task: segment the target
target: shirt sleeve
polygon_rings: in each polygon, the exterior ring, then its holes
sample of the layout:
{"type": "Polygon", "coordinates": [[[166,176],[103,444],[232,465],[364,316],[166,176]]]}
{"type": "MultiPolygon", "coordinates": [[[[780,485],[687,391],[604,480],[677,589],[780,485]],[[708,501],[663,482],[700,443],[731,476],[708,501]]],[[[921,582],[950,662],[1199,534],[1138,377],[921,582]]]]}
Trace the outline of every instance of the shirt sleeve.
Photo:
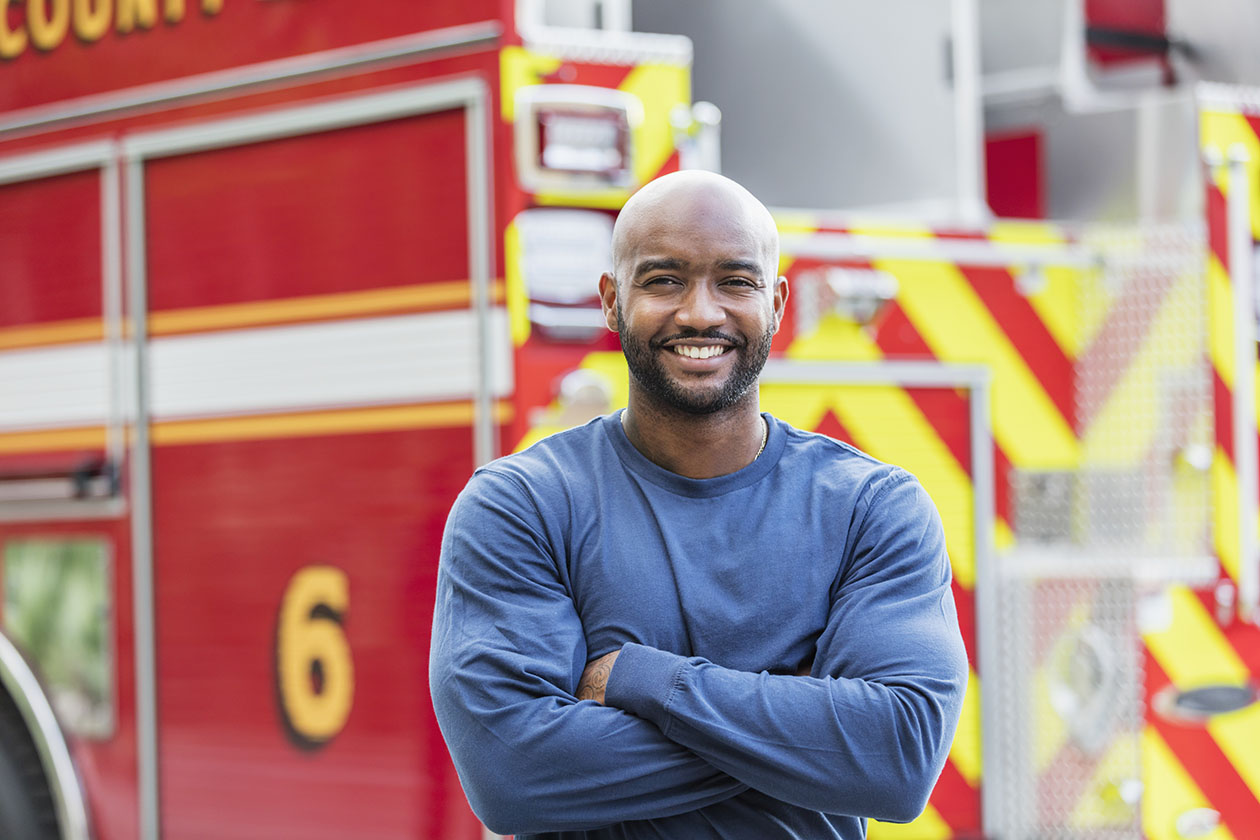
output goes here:
{"type": "Polygon", "coordinates": [[[742,672],[637,644],[626,644],[612,669],[605,700],[656,724],[666,736],[753,788],[782,801],[824,812],[906,823],[921,813],[946,759],[961,708],[968,667],[951,592],[949,566],[940,519],[926,493],[910,475],[901,471],[878,485],[865,510],[856,512],[851,556],[833,590],[832,604],[809,677],[742,672]]]}
{"type": "Polygon", "coordinates": [[[475,475],[453,506],[444,535],[438,576],[429,676],[435,713],[471,807],[488,828],[503,834],[590,829],[622,821],[663,817],[695,810],[747,790],[745,786],[665,736],[655,725],[625,712],[573,696],[588,655],[584,634],[570,594],[562,582],[537,510],[513,479],[484,471],[475,475]]]}

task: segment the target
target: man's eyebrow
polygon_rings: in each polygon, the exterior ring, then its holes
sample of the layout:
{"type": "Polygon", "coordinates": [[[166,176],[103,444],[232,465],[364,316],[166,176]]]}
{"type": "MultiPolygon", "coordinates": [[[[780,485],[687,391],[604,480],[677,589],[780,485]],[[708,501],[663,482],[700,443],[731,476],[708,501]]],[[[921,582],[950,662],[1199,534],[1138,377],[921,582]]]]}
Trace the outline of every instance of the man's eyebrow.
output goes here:
{"type": "Polygon", "coordinates": [[[666,270],[675,271],[685,269],[688,264],[686,261],[675,258],[651,258],[642,261],[635,267],[634,276],[636,278],[640,277],[650,272],[660,270],[666,270]]]}
{"type": "Polygon", "coordinates": [[[718,268],[725,271],[740,271],[753,274],[759,277],[762,275],[762,267],[759,263],[755,261],[736,259],[727,259],[716,264],[718,268]]]}

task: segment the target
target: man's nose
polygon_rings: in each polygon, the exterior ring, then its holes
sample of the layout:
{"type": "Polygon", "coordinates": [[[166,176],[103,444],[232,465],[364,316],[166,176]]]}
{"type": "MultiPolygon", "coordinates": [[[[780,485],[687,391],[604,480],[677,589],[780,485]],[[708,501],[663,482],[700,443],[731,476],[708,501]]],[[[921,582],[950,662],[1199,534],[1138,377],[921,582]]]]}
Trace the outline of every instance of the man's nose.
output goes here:
{"type": "Polygon", "coordinates": [[[703,330],[723,323],[726,318],[726,311],[708,282],[695,282],[690,285],[676,314],[676,320],[681,325],[703,330]]]}

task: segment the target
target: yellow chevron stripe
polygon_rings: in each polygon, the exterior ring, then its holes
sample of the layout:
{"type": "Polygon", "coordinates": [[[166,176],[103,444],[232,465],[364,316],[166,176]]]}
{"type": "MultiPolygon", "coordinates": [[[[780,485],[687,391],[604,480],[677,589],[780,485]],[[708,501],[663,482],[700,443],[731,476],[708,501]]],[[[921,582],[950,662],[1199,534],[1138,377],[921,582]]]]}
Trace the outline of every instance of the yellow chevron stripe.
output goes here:
{"type": "Polygon", "coordinates": [[[966,588],[973,588],[975,579],[972,488],[967,476],[912,399],[903,389],[891,386],[849,386],[827,390],[832,394],[831,407],[840,421],[853,435],[858,446],[876,458],[902,466],[916,475],[935,503],[941,516],[955,578],[966,588]]]}
{"type": "Polygon", "coordinates": [[[1163,382],[1168,370],[1183,370],[1194,367],[1199,361],[1201,351],[1193,331],[1184,328],[1185,312],[1195,312],[1200,288],[1198,276],[1189,275],[1179,279],[1166,295],[1139,348],[1083,436],[1082,455],[1089,463],[1103,466],[1132,467],[1142,462],[1153,447],[1159,419],[1149,407],[1158,405],[1163,382]]]}
{"type": "Polygon", "coordinates": [[[617,351],[603,351],[591,353],[584,357],[580,365],[582,369],[591,371],[602,377],[609,388],[611,408],[616,409],[627,406],[629,390],[628,370],[623,353],[617,351]]]}
{"type": "Polygon", "coordinates": [[[1164,628],[1144,634],[1143,638],[1148,648],[1175,685],[1182,690],[1220,682],[1240,683],[1249,677],[1247,668],[1223,636],[1213,619],[1190,589],[1182,585],[1172,585],[1166,590],[1172,609],[1172,621],[1164,628]]]}
{"type": "Polygon", "coordinates": [[[956,362],[983,362],[989,364],[993,373],[994,435],[1015,466],[1027,469],[1069,469],[1078,463],[1078,447],[1073,431],[956,266],[944,263],[902,260],[876,260],[876,266],[893,274],[901,285],[897,301],[939,359],[956,362]]]}
{"type": "MultiPolygon", "coordinates": [[[[1227,155],[1233,146],[1241,145],[1247,156],[1248,182],[1251,186],[1252,194],[1250,199],[1252,210],[1251,216],[1253,237],[1260,238],[1260,197],[1260,184],[1257,180],[1257,172],[1260,168],[1260,141],[1244,116],[1238,112],[1204,111],[1200,113],[1200,139],[1202,147],[1214,146],[1227,155]]],[[[1228,196],[1228,180],[1227,167],[1219,167],[1211,174],[1224,195],[1228,196]]]]}
{"type": "Polygon", "coordinates": [[[997,519],[994,524],[994,548],[999,552],[1007,551],[1014,547],[1015,541],[1013,532],[1009,524],[1003,520],[997,519]]]}
{"type": "Polygon", "coordinates": [[[528,340],[531,330],[528,308],[529,304],[528,292],[522,272],[522,256],[519,227],[514,219],[508,225],[504,233],[505,285],[505,295],[511,335],[514,347],[520,347],[528,340]]]}
{"type": "MultiPolygon", "coordinates": [[[[1082,331],[1080,323],[1081,315],[1078,305],[1078,269],[1054,266],[1042,270],[1047,282],[1043,288],[1028,296],[1028,300],[1068,359],[1075,359],[1080,352],[1082,331]]],[[[988,236],[992,242],[1014,244],[1061,245],[1067,241],[1061,231],[1051,225],[1040,223],[998,221],[993,223],[988,236]]]]}
{"type": "Polygon", "coordinates": [[[1038,722],[1032,735],[1032,755],[1033,765],[1037,772],[1043,772],[1062,748],[1068,737],[1067,726],[1061,715],[1053,706],[1050,699],[1052,694],[1048,663],[1042,662],[1034,670],[1029,699],[1033,708],[1033,720],[1038,722]]]}
{"type": "MultiPolygon", "coordinates": [[[[690,104],[690,72],[688,67],[671,64],[641,64],[631,70],[618,88],[637,97],[643,103],[644,119],[632,127],[633,163],[635,179],[638,184],[643,184],[655,177],[665,165],[675,150],[670,113],[678,104],[690,104]]],[[[601,191],[577,193],[552,191],[535,194],[537,202],[544,205],[575,205],[619,209],[633,190],[610,189],[601,191]]]]}
{"type": "Polygon", "coordinates": [[[1079,634],[1091,621],[1091,609],[1089,603],[1079,603],[1059,620],[1058,626],[1054,628],[1055,640],[1035,667],[1029,696],[1033,709],[1033,720],[1037,721],[1033,734],[1033,766],[1038,773],[1044,772],[1063,748],[1069,736],[1067,723],[1051,701],[1055,693],[1055,683],[1062,681],[1074,655],[1079,634]]]}
{"type": "Polygon", "coordinates": [[[948,840],[954,836],[951,828],[943,819],[935,808],[929,803],[923,814],[908,824],[884,823],[873,819],[868,822],[868,840],[948,840]]]}
{"type": "Polygon", "coordinates": [[[1256,745],[1260,744],[1260,704],[1253,704],[1241,710],[1214,718],[1207,724],[1208,731],[1235,768],[1254,796],[1260,799],[1260,755],[1256,755],[1256,745]]]}
{"type": "MultiPolygon", "coordinates": [[[[794,212],[780,212],[775,214],[775,220],[780,236],[791,234],[812,234],[818,232],[818,226],[813,217],[806,213],[794,212]]],[[[795,255],[787,253],[781,251],[778,271],[781,276],[786,274],[796,259],[795,255]]]]}
{"type": "Polygon", "coordinates": [[[1218,446],[1215,450],[1211,467],[1211,478],[1214,515],[1214,545],[1224,571],[1237,582],[1240,573],[1238,536],[1239,520],[1237,482],[1236,472],[1224,449],[1218,446]]]}
{"type": "Polygon", "coordinates": [[[832,390],[826,387],[774,384],[766,384],[761,387],[760,394],[762,408],[798,428],[807,430],[817,428],[830,407],[833,400],[832,390]]]}
{"type": "Polygon", "coordinates": [[[949,755],[959,773],[975,788],[981,784],[982,766],[982,737],[980,707],[980,698],[981,690],[979,678],[974,669],[970,669],[961,715],[949,755]]]}
{"type": "Polygon", "coordinates": [[[666,163],[675,149],[670,113],[677,105],[691,103],[690,71],[688,67],[671,64],[641,64],[632,69],[620,86],[622,91],[635,95],[643,103],[645,119],[635,128],[633,139],[637,150],[635,161],[635,175],[639,183],[644,183],[654,177],[666,163]]]}
{"type": "Polygon", "coordinates": [[[1136,820],[1138,806],[1125,801],[1120,785],[1129,781],[1140,782],[1140,774],[1138,733],[1116,736],[1104,755],[1095,763],[1093,772],[1067,822],[1068,826],[1089,831],[1125,829],[1136,820]]]}
{"type": "MultiPolygon", "coordinates": [[[[1174,460],[1172,476],[1172,495],[1174,508],[1179,514],[1171,517],[1152,517],[1147,524],[1147,545],[1160,545],[1182,556],[1192,556],[1201,554],[1212,533],[1216,505],[1205,505],[1204,501],[1212,498],[1214,487],[1212,474],[1194,467],[1184,458],[1179,457],[1174,460]]],[[[1209,412],[1199,412],[1191,421],[1186,433],[1186,442],[1210,448],[1214,446],[1213,418],[1209,412]]]]}
{"type": "MultiPolygon", "coordinates": [[[[1145,635],[1146,644],[1176,686],[1182,690],[1215,683],[1244,684],[1252,676],[1199,600],[1185,586],[1173,586],[1168,590],[1173,606],[1173,620],[1168,629],[1145,635]]],[[[1253,748],[1260,743],[1260,704],[1254,704],[1239,711],[1214,717],[1207,722],[1207,730],[1253,793],[1260,797],[1260,757],[1253,748]]]]}
{"type": "Polygon", "coordinates": [[[1232,391],[1235,379],[1233,310],[1231,281],[1228,274],[1218,257],[1210,253],[1207,268],[1209,319],[1209,350],[1212,362],[1225,386],[1232,391]]]}
{"type": "Polygon", "coordinates": [[[500,53],[500,82],[501,116],[504,121],[510,123],[514,121],[516,91],[522,87],[542,83],[542,77],[556,71],[562,63],[561,59],[532,52],[520,46],[512,45],[503,48],[500,53]]]}
{"type": "Polygon", "coordinates": [[[863,327],[847,318],[833,314],[822,317],[815,330],[809,334],[795,337],[785,353],[792,360],[814,360],[833,361],[839,359],[846,361],[875,361],[883,358],[883,353],[863,327]]]}
{"type": "MultiPolygon", "coordinates": [[[[1142,734],[1143,780],[1142,823],[1145,836],[1150,840],[1184,840],[1184,836],[1176,829],[1176,820],[1185,812],[1194,809],[1210,807],[1210,803],[1183,767],[1167,744],[1153,727],[1147,725],[1142,734]]],[[[1232,833],[1222,824],[1211,832],[1202,836],[1201,840],[1234,840],[1232,833]]]]}

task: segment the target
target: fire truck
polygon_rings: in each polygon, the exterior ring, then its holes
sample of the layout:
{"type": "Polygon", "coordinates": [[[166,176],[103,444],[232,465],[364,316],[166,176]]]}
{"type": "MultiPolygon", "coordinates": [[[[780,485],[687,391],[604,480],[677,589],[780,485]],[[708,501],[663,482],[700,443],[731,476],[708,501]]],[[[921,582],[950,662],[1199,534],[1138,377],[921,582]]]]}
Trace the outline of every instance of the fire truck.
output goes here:
{"type": "Polygon", "coordinates": [[[907,825],[870,824],[871,838],[1234,838],[1260,837],[1260,484],[1257,448],[1255,244],[1260,235],[1260,91],[1228,84],[1174,30],[1213,41],[1181,2],[1030,2],[1018,22],[999,2],[794,4],[507,0],[338,4],[326,0],[28,0],[0,14],[0,837],[386,837],[481,838],[433,718],[426,678],[439,540],[448,508],[476,466],[626,403],[626,369],[595,295],[617,209],[640,184],[676,168],[723,168],[776,207],[790,307],[762,378],[762,407],[797,426],[844,440],[916,473],[942,512],[972,675],[950,760],[922,817],[907,825]]]}

